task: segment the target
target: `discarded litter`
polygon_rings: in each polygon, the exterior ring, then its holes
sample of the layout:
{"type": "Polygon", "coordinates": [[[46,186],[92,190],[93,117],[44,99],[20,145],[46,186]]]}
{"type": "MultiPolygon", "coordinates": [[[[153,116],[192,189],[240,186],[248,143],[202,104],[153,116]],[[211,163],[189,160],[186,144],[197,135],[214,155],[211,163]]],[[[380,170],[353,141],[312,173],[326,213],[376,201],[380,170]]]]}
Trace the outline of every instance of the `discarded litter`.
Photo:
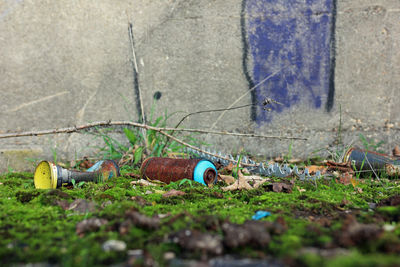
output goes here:
{"type": "Polygon", "coordinates": [[[116,162],[112,160],[103,160],[97,162],[90,168],[85,172],[70,170],[68,170],[48,161],[43,161],[39,163],[35,170],[34,176],[34,180],[35,188],[40,189],[53,189],[72,184],[73,179],[77,183],[84,181],[99,182],[105,181],[112,178],[120,175],[118,166],[116,162]]]}
{"type": "Polygon", "coordinates": [[[400,158],[392,156],[371,151],[359,149],[360,148],[352,148],[347,151],[344,158],[344,161],[350,163],[351,167],[355,168],[358,171],[375,171],[380,172],[385,171],[389,176],[393,176],[400,175],[400,158]]]}
{"type": "Polygon", "coordinates": [[[159,180],[165,183],[175,182],[184,179],[190,179],[205,185],[214,184],[217,180],[217,170],[215,166],[211,161],[203,159],[180,159],[153,157],[145,160],[142,164],[140,172],[143,179],[159,180]]]}
{"type": "Polygon", "coordinates": [[[267,211],[264,211],[260,210],[256,212],[252,217],[253,220],[259,220],[265,217],[267,217],[271,215],[271,213],[267,211]]]}

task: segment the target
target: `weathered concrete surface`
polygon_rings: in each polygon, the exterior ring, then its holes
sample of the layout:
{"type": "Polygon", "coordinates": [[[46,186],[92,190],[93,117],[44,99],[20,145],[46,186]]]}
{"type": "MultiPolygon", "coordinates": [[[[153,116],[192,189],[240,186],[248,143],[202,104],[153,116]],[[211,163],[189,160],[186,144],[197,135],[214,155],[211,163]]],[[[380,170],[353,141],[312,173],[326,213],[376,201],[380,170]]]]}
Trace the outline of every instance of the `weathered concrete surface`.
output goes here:
{"type": "MultiPolygon", "coordinates": [[[[286,69],[257,88],[257,96],[272,95],[285,104],[285,108],[276,106],[264,117],[261,104],[257,108],[258,116],[252,117],[255,109],[247,108],[227,112],[214,128],[222,130],[304,136],[310,140],[292,142],[294,156],[306,156],[317,150],[335,147],[340,119],[340,106],[342,119],[341,136],[345,144],[360,143],[358,133],[385,142],[384,149],[389,150],[399,139],[397,134],[400,127],[399,103],[400,95],[400,2],[396,0],[338,0],[336,11],[333,0],[315,0],[310,7],[299,1],[287,8],[280,0],[273,8],[275,13],[261,12],[270,1],[252,0],[245,1],[235,0],[149,1],[145,0],[123,1],[102,0],[98,1],[47,1],[10,0],[0,3],[0,132],[48,129],[75,125],[102,120],[139,120],[131,61],[132,55],[128,33],[128,21],[132,21],[139,72],[138,82],[143,94],[143,103],[148,116],[155,92],[161,92],[161,97],[157,102],[156,114],[179,112],[169,120],[172,127],[186,112],[229,107],[236,99],[241,98],[237,105],[253,104],[256,98],[248,89],[281,65],[290,64],[286,69]],[[322,45],[311,44],[300,38],[299,46],[303,51],[291,50],[297,42],[289,43],[293,35],[289,34],[284,38],[269,35],[268,26],[278,26],[286,30],[294,19],[301,31],[307,31],[306,23],[328,23],[320,32],[325,34],[322,45]],[[265,67],[256,65],[255,51],[281,51],[287,49],[283,54],[288,63],[274,57],[265,59],[265,67]],[[307,64],[293,65],[290,57],[296,58],[297,52],[303,55],[312,54],[316,60],[306,60],[307,64]],[[333,103],[331,109],[326,108],[330,90],[330,77],[335,82],[333,103]],[[328,26],[335,19],[335,50],[330,50],[329,41],[332,33],[328,26]],[[329,70],[331,56],[337,61],[333,74],[329,70]],[[317,62],[324,62],[318,75],[314,79],[317,62]],[[303,18],[303,14],[312,14],[308,21],[303,18]],[[297,73],[302,73],[301,83],[297,81],[297,73]],[[270,45],[266,45],[263,36],[268,36],[270,45]],[[283,84],[291,85],[276,91],[283,84]],[[311,80],[312,90],[306,86],[311,80]],[[282,49],[277,46],[282,39],[282,49]],[[288,98],[282,93],[286,89],[288,98]],[[264,34],[257,35],[258,30],[264,34]]],[[[0,169],[5,170],[7,165],[17,169],[32,168],[32,164],[17,165],[19,151],[33,150],[29,157],[39,159],[52,159],[54,150],[59,158],[70,160],[94,153],[101,140],[94,140],[92,135],[75,134],[0,140],[0,169]]],[[[209,135],[204,140],[226,152],[245,150],[257,155],[274,156],[287,153],[290,141],[263,140],[213,136],[209,135]]],[[[184,122],[185,127],[210,128],[221,113],[204,113],[190,117],[184,122]]]]}

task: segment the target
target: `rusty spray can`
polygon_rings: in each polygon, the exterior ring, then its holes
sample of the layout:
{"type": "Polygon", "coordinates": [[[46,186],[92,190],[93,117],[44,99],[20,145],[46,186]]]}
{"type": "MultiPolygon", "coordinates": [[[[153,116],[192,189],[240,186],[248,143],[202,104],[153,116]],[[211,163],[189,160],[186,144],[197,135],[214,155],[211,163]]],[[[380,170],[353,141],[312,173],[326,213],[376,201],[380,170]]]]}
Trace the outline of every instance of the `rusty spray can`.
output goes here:
{"type": "Polygon", "coordinates": [[[65,169],[49,161],[43,161],[39,163],[35,170],[34,176],[34,180],[35,188],[40,189],[53,189],[72,184],[72,179],[77,183],[84,181],[87,182],[103,182],[114,177],[120,176],[119,167],[115,161],[111,160],[102,160],[97,162],[90,168],[85,172],[65,169]]]}
{"type": "Polygon", "coordinates": [[[379,153],[372,151],[365,150],[357,148],[351,148],[345,153],[344,161],[350,163],[351,167],[353,167],[358,171],[372,171],[380,172],[385,171],[389,176],[393,176],[400,175],[400,160],[398,157],[394,157],[389,155],[379,153]]]}
{"type": "Polygon", "coordinates": [[[175,182],[184,179],[190,179],[205,185],[209,185],[215,183],[217,180],[217,170],[215,166],[211,161],[204,159],[179,159],[156,157],[146,159],[142,164],[140,172],[141,172],[141,178],[161,181],[165,183],[175,182]]]}

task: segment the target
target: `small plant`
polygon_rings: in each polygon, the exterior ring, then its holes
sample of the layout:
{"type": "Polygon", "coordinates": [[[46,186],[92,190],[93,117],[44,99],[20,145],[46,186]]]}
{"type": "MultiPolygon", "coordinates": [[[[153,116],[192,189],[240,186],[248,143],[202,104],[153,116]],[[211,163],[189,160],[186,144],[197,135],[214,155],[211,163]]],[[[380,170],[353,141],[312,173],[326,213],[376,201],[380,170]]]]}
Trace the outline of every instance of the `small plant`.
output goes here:
{"type": "Polygon", "coordinates": [[[292,160],[292,153],[293,145],[293,141],[291,141],[288,148],[288,152],[287,155],[286,155],[282,158],[284,158],[284,161],[288,162],[291,158],[292,160]]]}
{"type": "MultiPolygon", "coordinates": [[[[165,157],[170,155],[181,153],[184,146],[176,142],[161,134],[155,130],[149,129],[145,131],[141,129],[133,127],[125,127],[123,131],[128,141],[128,144],[123,144],[110,135],[114,129],[108,128],[97,129],[97,133],[93,133],[103,139],[105,146],[99,148],[102,158],[111,159],[119,159],[119,165],[122,166],[129,164],[133,167],[141,163],[142,159],[145,157],[165,157]]],[[[155,127],[163,128],[167,127],[167,120],[174,114],[168,114],[166,110],[164,114],[154,119],[155,107],[155,101],[152,106],[150,114],[146,123],[147,125],[155,127]]],[[[197,146],[201,143],[189,135],[186,140],[189,143],[197,146]]],[[[165,131],[170,134],[173,134],[173,131],[165,131]]]]}
{"type": "Polygon", "coordinates": [[[75,179],[72,179],[71,182],[74,188],[82,188],[85,183],[85,181],[82,181],[78,183],[76,183],[75,179]]]}
{"type": "Polygon", "coordinates": [[[235,167],[232,171],[232,176],[238,179],[239,177],[239,170],[241,169],[240,167],[240,163],[241,161],[243,156],[242,151],[239,155],[239,157],[237,163],[235,167]]]}
{"type": "Polygon", "coordinates": [[[193,180],[188,179],[184,178],[186,179],[182,179],[178,184],[179,188],[180,187],[185,184],[188,184],[192,189],[193,185],[193,180]]]}
{"type": "Polygon", "coordinates": [[[380,141],[377,143],[372,139],[367,139],[364,135],[360,133],[359,136],[360,139],[362,143],[365,150],[375,151],[376,152],[383,153],[385,152],[379,149],[384,143],[384,141],[380,141]]]}

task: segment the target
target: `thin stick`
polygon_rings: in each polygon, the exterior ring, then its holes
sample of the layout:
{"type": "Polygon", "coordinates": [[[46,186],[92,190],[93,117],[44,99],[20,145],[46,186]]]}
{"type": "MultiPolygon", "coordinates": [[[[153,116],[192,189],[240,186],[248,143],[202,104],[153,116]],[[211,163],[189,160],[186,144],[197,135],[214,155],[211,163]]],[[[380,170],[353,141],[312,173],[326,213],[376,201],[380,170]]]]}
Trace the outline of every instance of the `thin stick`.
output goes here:
{"type": "MultiPolygon", "coordinates": [[[[136,84],[139,97],[140,107],[141,113],[142,123],[146,123],[146,119],[145,116],[143,103],[141,91],[138,78],[137,77],[139,73],[134,45],[132,23],[129,22],[128,26],[130,42],[132,51],[134,70],[133,70],[137,80],[136,84]]],[[[148,143],[147,138],[147,134],[146,130],[142,127],[142,132],[145,142],[145,148],[147,151],[148,143]]]]}
{"type": "Polygon", "coordinates": [[[192,132],[206,134],[225,135],[243,137],[264,138],[279,139],[300,140],[308,140],[307,138],[299,137],[276,136],[272,135],[264,135],[252,134],[240,133],[232,132],[220,131],[206,130],[198,129],[174,128],[160,128],[161,130],[170,131],[171,131],[192,132]]]}
{"type": "Polygon", "coordinates": [[[201,114],[201,113],[216,112],[220,112],[232,110],[238,109],[251,106],[254,104],[248,104],[244,105],[235,107],[231,107],[222,109],[206,110],[198,111],[190,113],[189,113],[182,118],[177,124],[175,127],[176,128],[178,128],[183,121],[188,117],[192,115],[201,114]]]}
{"type": "MultiPolygon", "coordinates": [[[[258,83],[251,88],[245,93],[234,101],[227,109],[228,110],[234,106],[237,103],[244,97],[252,91],[254,90],[268,80],[273,77],[284,69],[285,68],[282,68],[268,76],[258,83]]],[[[210,129],[213,129],[222,117],[225,115],[226,111],[224,111],[216,120],[213,124],[210,129]]]]}
{"type": "MultiPolygon", "coordinates": [[[[307,140],[307,138],[298,137],[278,136],[259,135],[255,134],[249,134],[230,132],[212,131],[196,129],[166,128],[159,127],[155,127],[144,124],[127,121],[100,121],[77,126],[63,128],[47,130],[35,131],[31,131],[16,133],[0,134],[0,139],[17,137],[30,136],[37,136],[54,134],[67,133],[71,133],[80,131],[96,127],[122,126],[131,126],[145,129],[150,130],[154,130],[158,132],[163,131],[169,131],[194,132],[208,134],[224,135],[228,135],[244,137],[263,138],[282,139],[307,140]]],[[[168,136],[167,137],[171,135],[169,133],[168,136]]]]}

